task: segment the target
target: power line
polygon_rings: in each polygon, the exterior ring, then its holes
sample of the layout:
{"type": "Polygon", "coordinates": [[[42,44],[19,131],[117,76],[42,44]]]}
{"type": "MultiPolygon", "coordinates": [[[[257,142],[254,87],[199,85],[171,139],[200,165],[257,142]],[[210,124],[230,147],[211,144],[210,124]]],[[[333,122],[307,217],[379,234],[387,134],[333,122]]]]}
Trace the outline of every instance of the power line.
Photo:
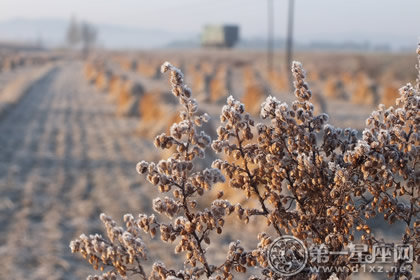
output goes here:
{"type": "Polygon", "coordinates": [[[293,31],[294,11],[294,0],[289,0],[288,9],[288,17],[287,32],[286,53],[286,65],[287,69],[286,70],[288,74],[289,72],[289,85],[291,91],[293,88],[293,78],[290,70],[292,65],[293,53],[293,31]]]}
{"type": "Polygon", "coordinates": [[[268,26],[267,51],[267,69],[269,73],[272,73],[273,69],[273,64],[274,56],[273,51],[274,53],[274,5],[273,0],[267,0],[267,12],[268,26]]]}

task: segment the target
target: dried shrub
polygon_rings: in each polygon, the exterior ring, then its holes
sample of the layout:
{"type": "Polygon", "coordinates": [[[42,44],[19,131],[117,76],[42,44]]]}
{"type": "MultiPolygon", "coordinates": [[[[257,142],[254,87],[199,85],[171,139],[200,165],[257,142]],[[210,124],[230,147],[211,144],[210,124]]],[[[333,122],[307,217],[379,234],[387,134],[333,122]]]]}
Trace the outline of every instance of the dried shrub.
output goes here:
{"type": "MultiPolygon", "coordinates": [[[[181,121],[172,125],[169,135],[164,133],[155,138],[156,147],[174,151],[169,158],[156,163],[141,161],[136,168],[162,195],[153,200],[153,209],[158,215],[139,214],[136,218],[129,214],[124,216],[125,226],[121,227],[105,214],[100,215],[107,232],[107,238],[97,235],[83,236],[71,242],[72,251],[81,253],[94,267],[106,270],[105,274],[89,279],[113,279],[135,275],[144,279],[231,279],[235,277],[243,279],[250,269],[254,275],[249,279],[346,279],[352,270],[337,273],[303,270],[295,276],[285,277],[278,275],[268,264],[266,250],[276,238],[285,234],[291,234],[307,243],[321,244],[330,251],[340,251],[346,244],[357,241],[371,247],[383,241],[377,239],[368,222],[379,213],[390,223],[400,222],[406,226],[401,238],[401,243],[412,245],[418,263],[420,253],[419,188],[420,134],[420,73],[415,88],[410,83],[401,88],[397,106],[388,108],[382,105],[368,117],[361,139],[356,130],[335,128],[327,123],[329,117],[325,114],[314,115],[314,107],[310,101],[312,94],[305,80],[305,74],[300,63],[294,62],[292,67],[296,100],[290,106],[270,96],[261,106],[261,123],[256,123],[246,111],[244,105],[232,97],[228,98],[220,117],[221,125],[217,130],[217,139],[213,141],[200,128],[208,119],[208,115],[199,113],[197,103],[191,96],[191,91],[184,83],[183,74],[167,62],[162,67],[162,72],[171,72],[172,91],[183,108],[180,114],[181,121]],[[259,243],[255,248],[245,249],[238,240],[225,248],[226,258],[220,263],[210,263],[207,246],[226,230],[228,215],[248,224],[252,218],[266,224],[256,238],[259,243]],[[160,235],[161,240],[174,246],[175,253],[185,260],[181,268],[170,268],[157,260],[148,274],[144,268],[147,255],[141,232],[154,236],[160,235]],[[223,192],[201,209],[197,204],[197,198],[206,195],[215,184],[224,182],[226,177],[227,185],[258,205],[249,207],[222,199],[223,192]],[[195,160],[204,157],[210,145],[222,158],[233,157],[235,161],[215,160],[210,167],[198,168],[195,160]]],[[[335,255],[325,264],[350,267],[359,265],[344,255],[335,255]]],[[[413,270],[393,273],[394,279],[412,279],[413,270]]],[[[307,266],[315,265],[313,260],[309,260],[307,266]]],[[[399,261],[395,265],[400,267],[405,264],[399,261]]],[[[252,231],[244,225],[241,230],[252,231]]],[[[420,63],[420,45],[418,51],[420,63]]]]}

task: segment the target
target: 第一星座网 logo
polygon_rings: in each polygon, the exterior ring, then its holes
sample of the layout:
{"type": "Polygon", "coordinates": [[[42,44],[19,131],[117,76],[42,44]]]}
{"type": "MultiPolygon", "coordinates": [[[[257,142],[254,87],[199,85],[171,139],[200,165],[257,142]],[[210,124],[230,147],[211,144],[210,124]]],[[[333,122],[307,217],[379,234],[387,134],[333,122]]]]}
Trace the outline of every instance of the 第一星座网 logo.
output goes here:
{"type": "Polygon", "coordinates": [[[414,259],[414,252],[412,244],[388,244],[383,242],[374,244],[370,247],[366,244],[355,244],[351,243],[344,247],[339,251],[331,250],[324,244],[309,244],[309,251],[301,239],[291,236],[283,236],[276,239],[268,248],[267,255],[270,267],[277,273],[283,276],[292,276],[298,274],[306,267],[309,271],[313,271],[317,272],[321,271],[336,272],[349,271],[354,272],[386,272],[403,272],[407,270],[411,270],[414,259]],[[350,266],[334,266],[328,265],[332,258],[342,256],[347,257],[350,266]]]}
{"type": "Polygon", "coordinates": [[[268,253],[268,257],[269,263],[272,269],[284,276],[290,276],[295,275],[301,271],[305,266],[307,262],[308,258],[308,251],[303,242],[300,240],[292,236],[283,236],[278,238],[273,242],[269,248],[268,253]]]}

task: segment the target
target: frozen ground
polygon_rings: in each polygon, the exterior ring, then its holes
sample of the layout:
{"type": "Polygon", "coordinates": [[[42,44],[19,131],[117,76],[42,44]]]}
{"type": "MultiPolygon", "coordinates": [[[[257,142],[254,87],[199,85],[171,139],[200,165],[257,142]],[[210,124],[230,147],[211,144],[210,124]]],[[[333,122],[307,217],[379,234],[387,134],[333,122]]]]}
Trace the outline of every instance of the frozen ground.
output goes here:
{"type": "Polygon", "coordinates": [[[150,205],[144,194],[140,194],[140,179],[135,170],[135,165],[150,148],[134,134],[138,119],[119,119],[115,117],[113,106],[99,94],[93,94],[82,75],[82,65],[77,62],[65,66],[61,66],[34,85],[16,107],[0,120],[0,262],[3,266],[0,270],[0,279],[84,279],[91,271],[89,265],[70,253],[68,246],[70,240],[83,232],[92,233],[102,230],[97,217],[103,211],[119,219],[126,212],[137,213],[150,205]]]}

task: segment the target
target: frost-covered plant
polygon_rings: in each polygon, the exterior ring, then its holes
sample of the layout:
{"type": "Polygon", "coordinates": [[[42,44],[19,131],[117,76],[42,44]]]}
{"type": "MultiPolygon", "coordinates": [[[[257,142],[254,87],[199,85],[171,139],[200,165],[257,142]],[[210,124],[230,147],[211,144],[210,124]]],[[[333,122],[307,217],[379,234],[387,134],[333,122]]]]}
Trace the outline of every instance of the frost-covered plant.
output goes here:
{"type": "MultiPolygon", "coordinates": [[[[304,269],[299,274],[287,278],[277,274],[268,264],[267,250],[276,238],[286,234],[299,238],[307,244],[321,245],[330,251],[339,251],[352,242],[362,242],[370,248],[383,241],[377,239],[369,226],[369,220],[379,213],[390,223],[404,222],[406,229],[401,238],[403,244],[412,245],[418,263],[420,252],[419,190],[420,134],[420,76],[415,87],[409,84],[400,89],[400,97],[395,108],[381,106],[369,116],[361,140],[356,130],[335,128],[327,123],[329,117],[325,114],[315,115],[310,99],[312,94],[305,80],[305,73],[300,63],[294,62],[292,67],[296,99],[290,106],[270,96],[261,106],[262,123],[256,123],[238,100],[229,97],[220,117],[221,125],[217,130],[217,139],[211,142],[210,137],[198,129],[209,119],[207,114],[198,113],[198,106],[178,69],[166,62],[162,67],[162,72],[170,71],[172,91],[183,107],[180,115],[182,120],[171,127],[170,135],[162,134],[155,138],[155,146],[174,151],[170,157],[157,163],[140,162],[136,169],[165,195],[153,201],[153,211],[170,219],[164,223],[153,215],[141,214],[136,218],[129,214],[124,216],[125,227],[120,227],[109,217],[102,213],[101,218],[106,227],[108,239],[98,235],[82,236],[71,243],[72,252],[79,252],[97,269],[106,270],[105,274],[89,279],[113,279],[135,275],[145,279],[229,279],[236,277],[242,280],[249,267],[254,275],[249,279],[347,279],[351,270],[339,272],[313,272],[304,269]],[[266,225],[256,238],[259,242],[256,248],[246,250],[239,241],[233,242],[226,249],[226,257],[223,263],[210,263],[207,248],[215,234],[222,234],[226,217],[233,214],[246,224],[252,219],[264,221],[266,225]],[[163,262],[156,261],[148,274],[145,270],[146,247],[141,236],[141,230],[151,236],[160,235],[161,241],[174,245],[176,254],[181,254],[185,261],[182,268],[167,268],[163,262]],[[232,204],[219,193],[217,198],[202,209],[198,205],[196,198],[207,194],[214,184],[224,182],[226,177],[225,187],[235,189],[251,201],[255,201],[255,206],[232,204]],[[203,157],[210,145],[215,152],[225,154],[220,158],[233,158],[233,160],[216,159],[209,168],[198,170],[195,160],[203,157]]],[[[334,255],[323,265],[338,266],[358,266],[345,255],[334,255]]],[[[405,272],[391,274],[396,279],[411,279],[413,271],[412,267],[405,272]]],[[[315,266],[314,260],[308,259],[307,266],[315,266]]],[[[398,261],[398,267],[406,264],[398,261]]],[[[420,45],[418,51],[420,64],[420,45]]]]}

